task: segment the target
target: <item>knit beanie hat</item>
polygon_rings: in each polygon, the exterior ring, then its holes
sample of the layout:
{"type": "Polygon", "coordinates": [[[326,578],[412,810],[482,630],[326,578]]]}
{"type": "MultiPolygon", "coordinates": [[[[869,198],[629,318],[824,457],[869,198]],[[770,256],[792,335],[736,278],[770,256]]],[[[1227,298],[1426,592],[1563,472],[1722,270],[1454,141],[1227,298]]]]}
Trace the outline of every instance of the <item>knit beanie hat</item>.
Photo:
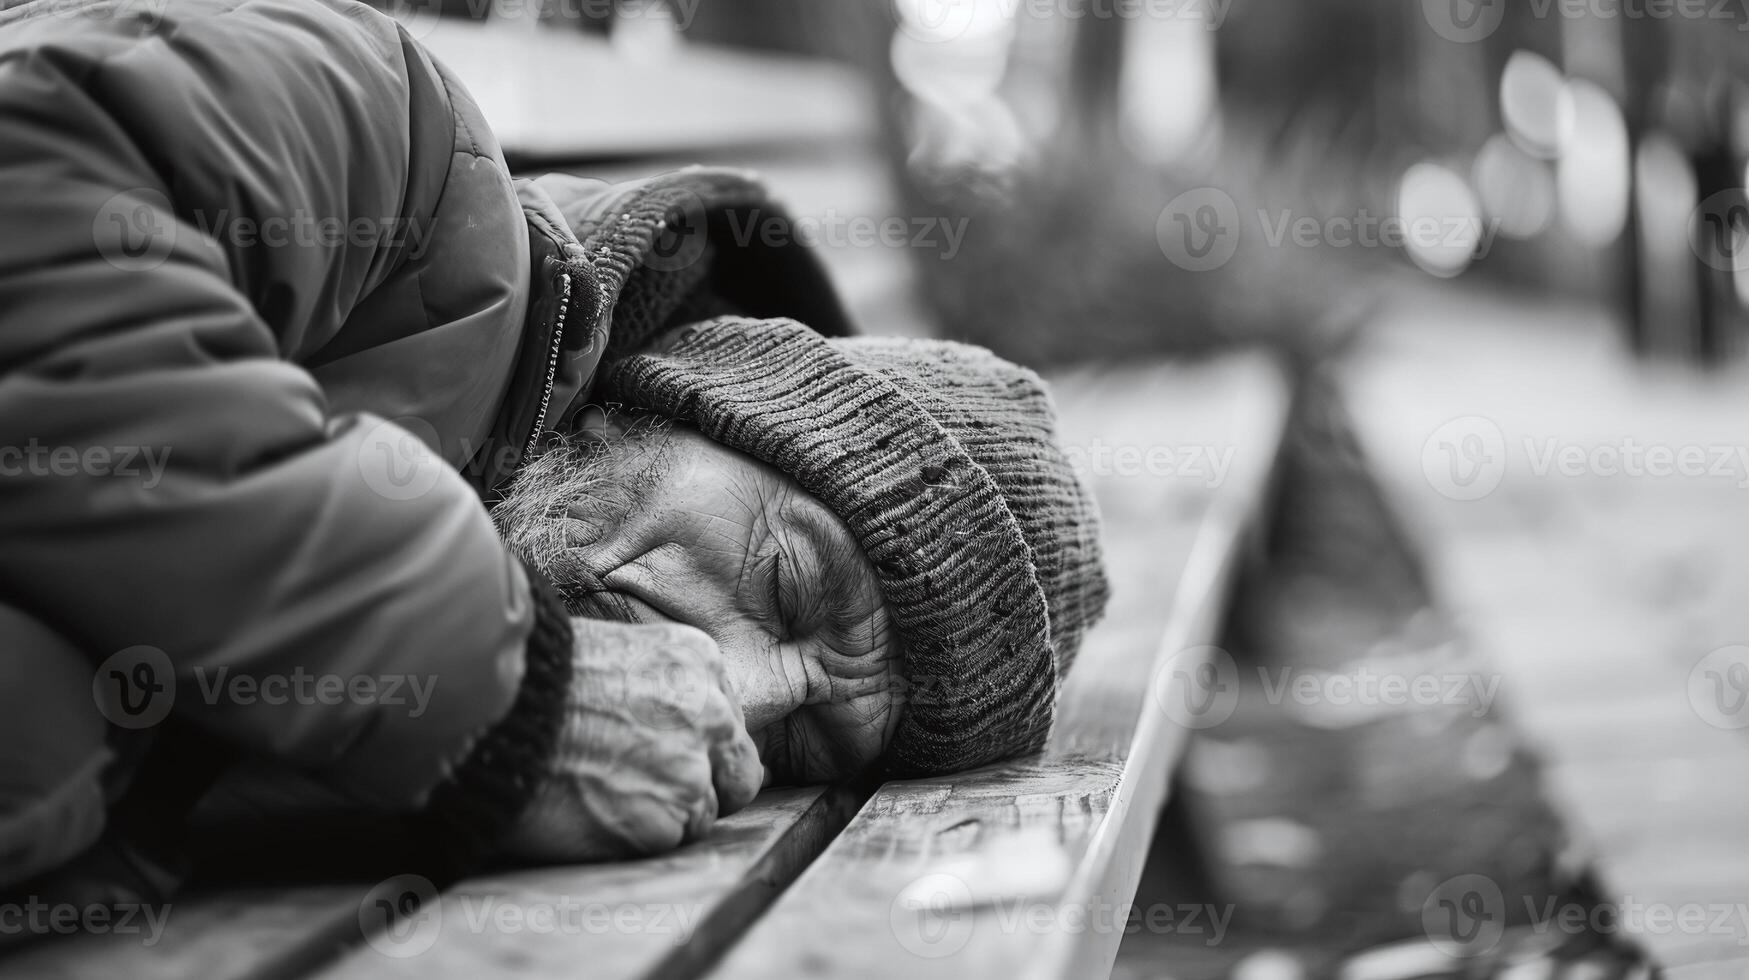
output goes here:
{"type": "Polygon", "coordinates": [[[604,364],[599,396],[690,424],[710,439],[761,460],[793,478],[845,522],[873,565],[904,651],[905,709],[883,762],[889,775],[945,774],[1041,749],[1050,729],[1058,686],[1086,631],[1102,614],[1106,593],[1095,507],[1054,440],[1055,409],[1039,376],[979,348],[947,342],[892,338],[827,338],[795,321],[726,317],[669,331],[651,348],[604,364]]]}

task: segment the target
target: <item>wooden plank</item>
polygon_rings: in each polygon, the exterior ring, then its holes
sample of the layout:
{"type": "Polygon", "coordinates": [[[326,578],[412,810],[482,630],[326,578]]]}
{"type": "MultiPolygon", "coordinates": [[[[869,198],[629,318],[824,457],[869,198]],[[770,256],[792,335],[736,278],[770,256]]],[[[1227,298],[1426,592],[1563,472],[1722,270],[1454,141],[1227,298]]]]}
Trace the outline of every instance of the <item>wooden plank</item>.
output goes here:
{"type": "Polygon", "coordinates": [[[1460,615],[1472,646],[1500,673],[1504,711],[1545,757],[1549,795],[1591,858],[1604,901],[1626,910],[1656,907],[1662,915],[1701,917],[1705,927],[1640,929],[1622,938],[1641,944],[1663,966],[1742,957],[1749,926],[1733,907],[1749,893],[1749,746],[1694,683],[1710,651],[1745,642],[1749,611],[1739,598],[1749,578],[1749,527],[1741,520],[1746,472],[1733,447],[1749,446],[1749,373],[1740,367],[1702,376],[1650,370],[1627,359],[1606,319],[1582,308],[1506,303],[1473,290],[1414,291],[1392,301],[1344,377],[1359,438],[1397,511],[1421,540],[1438,599],[1460,615]],[[1687,473],[1620,470],[1631,449],[1701,453],[1703,465],[1687,473]],[[1579,454],[1576,468],[1550,467],[1551,450],[1579,454]],[[1485,482],[1452,483],[1456,465],[1485,482]]]}
{"type": "MultiPolygon", "coordinates": [[[[286,889],[232,889],[178,900],[153,913],[163,924],[162,932],[137,932],[117,922],[113,931],[82,933],[42,940],[8,952],[0,962],[0,978],[7,980],[85,980],[96,977],[124,977],[133,980],[184,980],[195,977],[217,980],[270,980],[301,975],[343,944],[358,938],[358,907],[369,886],[363,883],[286,889]]],[[[146,916],[139,915],[136,923],[146,928],[146,916]]]]}
{"type": "Polygon", "coordinates": [[[1059,726],[1042,756],[952,777],[888,783],[710,975],[720,978],[816,977],[1095,977],[1109,974],[1174,763],[1188,736],[1159,699],[1206,655],[1245,533],[1259,511],[1286,417],[1287,388],[1275,367],[1262,359],[1242,358],[1199,367],[1152,367],[1060,378],[1056,387],[1066,443],[1086,459],[1103,514],[1113,595],[1106,622],[1090,634],[1062,696],[1059,726]],[[1221,476],[1146,465],[1136,456],[1163,447],[1181,462],[1187,449],[1211,452],[1231,463],[1221,476]]]}
{"type": "Polygon", "coordinates": [[[398,928],[374,932],[363,945],[319,975],[328,978],[473,978],[493,976],[541,977],[656,978],[693,976],[744,929],[828,842],[854,812],[856,802],[846,791],[816,787],[767,791],[752,807],[721,820],[709,838],[657,859],[616,864],[544,867],[482,877],[454,887],[398,928]]]}
{"type": "Polygon", "coordinates": [[[696,976],[700,963],[738,933],[847,821],[857,802],[844,791],[815,788],[767,791],[751,807],[721,820],[710,838],[651,861],[527,870],[468,881],[388,930],[373,902],[398,899],[408,881],[372,882],[223,890],[187,897],[153,913],[163,929],[147,933],[144,915],[136,928],[55,937],[8,950],[0,960],[0,980],[46,980],[116,976],[139,980],[275,980],[319,974],[338,977],[474,977],[498,974],[571,975],[580,961],[590,963],[592,977],[696,976]]]}

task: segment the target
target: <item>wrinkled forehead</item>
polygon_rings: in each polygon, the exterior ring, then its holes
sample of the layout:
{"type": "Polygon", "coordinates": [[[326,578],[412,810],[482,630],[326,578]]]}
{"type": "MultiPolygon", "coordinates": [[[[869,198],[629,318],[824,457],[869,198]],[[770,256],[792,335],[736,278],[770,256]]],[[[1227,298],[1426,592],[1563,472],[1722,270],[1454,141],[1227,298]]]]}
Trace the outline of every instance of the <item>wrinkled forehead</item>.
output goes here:
{"type": "Polygon", "coordinates": [[[856,545],[850,531],[827,507],[784,472],[745,453],[714,441],[695,429],[679,424],[667,424],[648,430],[639,441],[636,458],[627,460],[626,477],[632,498],[626,517],[629,521],[668,520],[687,515],[704,524],[717,525],[730,533],[748,523],[799,529],[830,544],[856,545]]]}
{"type": "Polygon", "coordinates": [[[507,539],[529,541],[532,550],[550,550],[608,536],[635,539],[666,534],[681,544],[709,533],[712,538],[751,540],[753,528],[797,528],[832,548],[858,547],[848,529],[827,507],[779,469],[711,439],[689,426],[644,413],[605,412],[582,430],[551,439],[519,474],[494,515],[507,539]],[[553,538],[555,525],[563,525],[563,542],[553,538]]]}

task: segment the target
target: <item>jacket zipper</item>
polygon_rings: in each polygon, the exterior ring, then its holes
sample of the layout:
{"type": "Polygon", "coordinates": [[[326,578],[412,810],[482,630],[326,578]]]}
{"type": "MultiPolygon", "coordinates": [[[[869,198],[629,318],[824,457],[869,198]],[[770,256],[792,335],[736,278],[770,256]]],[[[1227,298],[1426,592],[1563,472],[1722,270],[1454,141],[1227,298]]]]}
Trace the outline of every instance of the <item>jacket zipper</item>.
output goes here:
{"type": "Polygon", "coordinates": [[[571,278],[566,272],[559,275],[559,306],[551,336],[546,370],[540,405],[533,427],[522,452],[522,462],[525,466],[532,460],[548,414],[561,358],[571,299],[571,278]]]}

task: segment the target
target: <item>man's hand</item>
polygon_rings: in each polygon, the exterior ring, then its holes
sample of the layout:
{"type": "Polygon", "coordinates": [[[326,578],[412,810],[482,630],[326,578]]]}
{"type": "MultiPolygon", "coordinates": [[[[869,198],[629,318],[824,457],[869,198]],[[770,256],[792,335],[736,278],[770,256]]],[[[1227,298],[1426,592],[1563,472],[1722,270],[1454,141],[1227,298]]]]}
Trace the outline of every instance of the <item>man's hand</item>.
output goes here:
{"type": "Polygon", "coordinates": [[[705,833],[717,817],[742,808],[758,794],[764,772],[716,644],[702,631],[676,624],[628,624],[575,618],[576,660],[565,728],[544,783],[510,836],[505,850],[516,858],[545,862],[621,859],[660,853],[705,833]]]}

